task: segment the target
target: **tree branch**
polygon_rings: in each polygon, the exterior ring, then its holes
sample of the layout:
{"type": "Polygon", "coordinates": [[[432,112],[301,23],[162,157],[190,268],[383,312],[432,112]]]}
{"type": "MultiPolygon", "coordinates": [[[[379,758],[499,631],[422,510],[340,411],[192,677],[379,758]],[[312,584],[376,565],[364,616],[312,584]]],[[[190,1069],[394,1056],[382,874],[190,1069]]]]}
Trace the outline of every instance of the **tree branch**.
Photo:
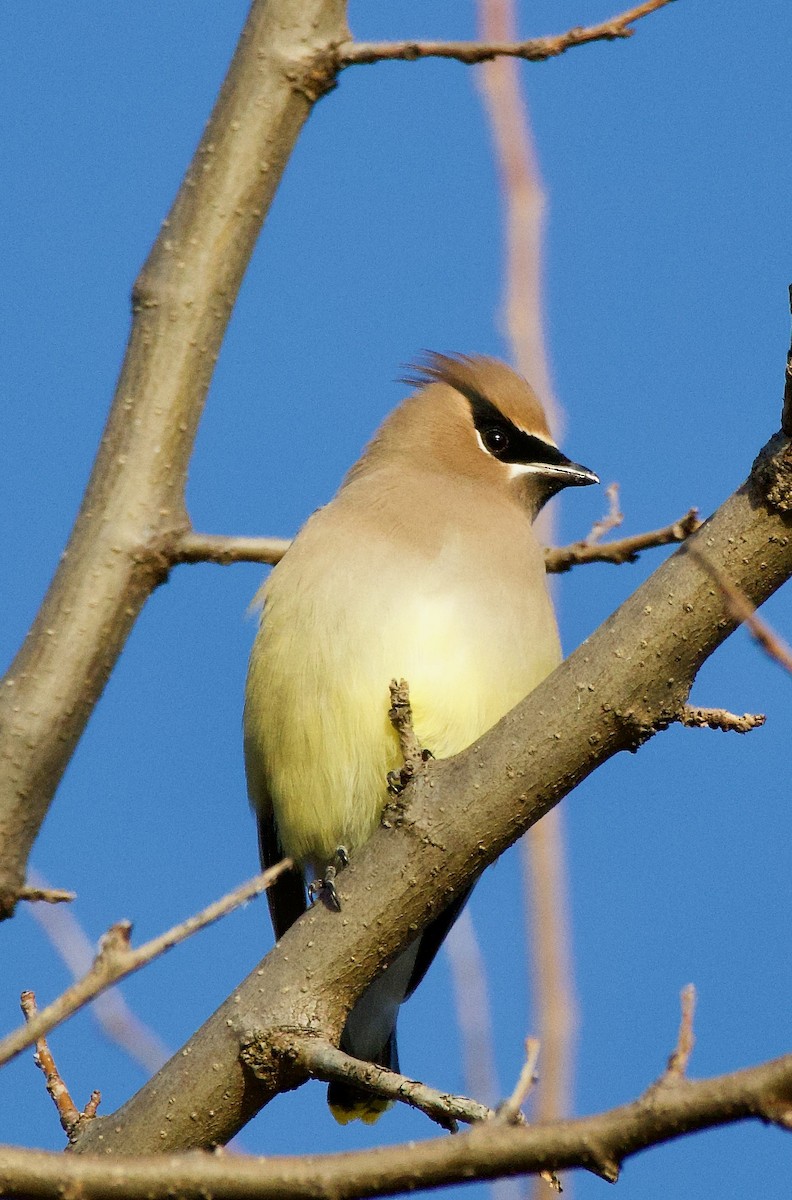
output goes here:
{"type": "Polygon", "coordinates": [[[345,1154],[250,1158],[203,1155],[81,1157],[0,1147],[0,1190],[4,1196],[57,1200],[66,1188],[78,1191],[83,1200],[144,1200],[165,1200],[174,1194],[193,1195],[209,1192],[215,1200],[313,1200],[319,1194],[342,1200],[441,1187],[458,1182],[583,1167],[615,1182],[623,1162],[632,1154],[694,1132],[754,1117],[792,1130],[792,1054],[756,1067],[703,1080],[660,1081],[634,1102],[589,1117],[536,1125],[517,1125],[490,1120],[456,1136],[345,1154]]]}
{"type": "Polygon", "coordinates": [[[16,892],[16,901],[41,902],[49,904],[58,904],[71,902],[76,899],[76,893],[71,891],[57,888],[29,885],[25,885],[16,892]]]}
{"type": "MultiPolygon", "coordinates": [[[[150,1082],[111,1117],[99,1117],[81,1133],[77,1150],[165,1152],[227,1141],[257,1111],[282,1090],[300,1082],[275,1049],[290,1032],[302,1029],[336,1044],[347,1014],[368,983],[503,851],[599,765],[620,750],[633,750],[678,718],[699,667],[737,625],[724,600],[696,559],[683,548],[669,558],[581,647],[487,734],[457,758],[429,763],[406,789],[404,819],[378,831],[336,880],[343,904],[342,917],[319,904],[308,911],[224,1004],[150,1082]],[[256,1042],[258,1057],[255,1080],[240,1058],[240,1047],[256,1042]],[[202,1112],[202,1122],[192,1120],[192,1111],[202,1112]]],[[[790,443],[778,434],[762,452],[749,479],[692,538],[753,605],[761,603],[792,574],[792,491],[785,482],[790,443]]]]}
{"type": "Polygon", "coordinates": [[[220,346],[249,258],[292,148],[315,100],[333,84],[337,67],[331,50],[348,39],[344,0],[255,0],[210,120],[163,228],[134,287],[132,329],[112,408],[76,524],[44,603],[0,690],[0,919],[12,912],[24,880],[27,857],[60,778],[142,606],[172,564],[157,551],[161,538],[188,530],[183,491],[195,433],[220,346]]]}
{"type": "Polygon", "coordinates": [[[305,1039],[290,1046],[290,1052],[295,1054],[295,1060],[311,1077],[327,1082],[341,1081],[355,1084],[391,1101],[404,1103],[420,1111],[449,1131],[457,1132],[459,1122],[468,1124],[492,1118],[496,1115],[494,1110],[470,1098],[441,1092],[418,1081],[376,1065],[350,1057],[326,1041],[315,1039],[305,1039]]]}
{"type": "Polygon", "coordinates": [[[293,865],[291,859],[284,859],[273,867],[237,888],[203,910],[136,949],[130,946],[131,922],[120,921],[109,929],[101,941],[99,951],[90,970],[42,1011],[32,1010],[26,1024],[0,1040],[0,1066],[9,1061],[115,983],[138,970],[193,934],[213,923],[267,889],[279,876],[293,865]]]}
{"type": "Polygon", "coordinates": [[[635,22],[669,4],[674,0],[645,0],[647,1],[594,26],[573,28],[561,34],[514,42],[501,41],[481,42],[450,41],[352,42],[341,46],[337,52],[340,68],[384,61],[411,61],[430,57],[451,59],[470,65],[485,62],[500,56],[514,57],[530,61],[543,61],[561,54],[574,47],[599,41],[624,39],[632,36],[635,31],[631,27],[635,22]]]}
{"type": "Polygon", "coordinates": [[[702,525],[696,508],[691,508],[681,519],[657,530],[642,533],[605,543],[593,541],[590,534],[587,538],[564,547],[552,547],[545,550],[545,562],[547,573],[564,573],[576,565],[594,562],[605,562],[620,564],[636,561],[638,554],[647,549],[683,542],[702,525]]]}
{"type": "MultiPolygon", "coordinates": [[[[243,562],[256,562],[271,566],[280,561],[291,543],[290,539],[271,536],[242,536],[203,534],[190,529],[169,532],[160,538],[152,550],[169,568],[179,564],[204,562],[226,565],[243,562]]],[[[696,508],[691,508],[682,518],[660,529],[638,534],[603,544],[593,542],[591,533],[584,539],[563,547],[550,547],[545,550],[545,564],[548,573],[563,573],[578,564],[592,562],[610,562],[618,564],[635,561],[641,551],[683,541],[702,524],[696,508]]]]}
{"type": "Polygon", "coordinates": [[[266,564],[275,564],[282,558],[290,543],[289,539],[273,537],[246,537],[203,534],[190,530],[168,540],[161,548],[172,564],[207,562],[224,565],[242,562],[256,562],[266,564]]]}
{"type": "MultiPolygon", "coordinates": [[[[45,1038],[42,1036],[35,1039],[36,1044],[35,1061],[44,1075],[47,1090],[56,1107],[61,1125],[69,1140],[73,1140],[81,1124],[94,1118],[101,1100],[101,1092],[94,1090],[83,1111],[77,1108],[63,1079],[60,1074],[45,1038]]],[[[37,1014],[35,995],[32,991],[26,991],[21,994],[20,1004],[26,1020],[31,1024],[35,1021],[37,1014]]]]}

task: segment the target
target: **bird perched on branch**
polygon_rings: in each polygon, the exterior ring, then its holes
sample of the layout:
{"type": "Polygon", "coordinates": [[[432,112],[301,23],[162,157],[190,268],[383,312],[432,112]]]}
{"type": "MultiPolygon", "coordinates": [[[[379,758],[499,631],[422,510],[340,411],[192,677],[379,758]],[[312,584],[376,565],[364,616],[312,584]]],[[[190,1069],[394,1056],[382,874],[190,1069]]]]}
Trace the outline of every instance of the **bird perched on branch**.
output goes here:
{"type": "MultiPolygon", "coordinates": [[[[263,615],[250,660],[245,705],[245,756],[250,799],[258,818],[262,862],[266,867],[288,854],[300,865],[267,892],[277,939],[306,909],[304,876],[325,878],[357,852],[376,829],[388,798],[387,777],[401,765],[397,736],[388,719],[390,679],[408,680],[416,735],[437,759],[453,756],[475,741],[555,668],[561,657],[556,622],[546,584],[543,553],[531,525],[544,503],[564,487],[599,482],[592,472],[566,458],[553,442],[541,404],[527,382],[504,363],[490,358],[431,354],[407,381],[417,388],[386,419],[330,503],[310,518],[262,588],[263,615]]],[[[350,1055],[397,1070],[396,1021],[399,1006],[419,983],[463,902],[464,896],[431,925],[370,987],[349,1014],[340,1045],[350,1055]]],[[[347,1085],[330,1084],[328,1100],[336,1119],[374,1121],[388,1103],[347,1085]]]]}

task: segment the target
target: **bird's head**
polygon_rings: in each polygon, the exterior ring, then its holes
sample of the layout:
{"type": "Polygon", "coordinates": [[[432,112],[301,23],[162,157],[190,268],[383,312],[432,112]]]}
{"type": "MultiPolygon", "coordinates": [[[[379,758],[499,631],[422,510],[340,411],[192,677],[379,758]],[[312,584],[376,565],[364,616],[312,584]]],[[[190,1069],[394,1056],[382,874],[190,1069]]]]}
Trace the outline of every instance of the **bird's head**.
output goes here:
{"type": "Polygon", "coordinates": [[[529,383],[505,363],[490,357],[430,353],[411,369],[405,380],[417,389],[387,419],[369,450],[375,458],[385,454],[408,458],[416,466],[477,480],[486,486],[506,489],[535,515],[548,500],[563,488],[600,482],[591,470],[567,458],[554,443],[542,405],[529,383]]]}

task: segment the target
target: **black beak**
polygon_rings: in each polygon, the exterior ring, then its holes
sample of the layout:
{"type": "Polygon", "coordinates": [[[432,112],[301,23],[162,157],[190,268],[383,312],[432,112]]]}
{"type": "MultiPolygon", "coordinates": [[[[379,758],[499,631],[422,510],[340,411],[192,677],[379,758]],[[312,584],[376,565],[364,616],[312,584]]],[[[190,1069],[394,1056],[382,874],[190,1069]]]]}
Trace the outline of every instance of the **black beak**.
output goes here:
{"type": "Polygon", "coordinates": [[[580,464],[573,462],[559,453],[559,460],[550,464],[542,464],[542,471],[549,476],[555,476],[558,481],[559,487],[572,486],[582,486],[600,483],[600,479],[594,472],[580,464]]]}

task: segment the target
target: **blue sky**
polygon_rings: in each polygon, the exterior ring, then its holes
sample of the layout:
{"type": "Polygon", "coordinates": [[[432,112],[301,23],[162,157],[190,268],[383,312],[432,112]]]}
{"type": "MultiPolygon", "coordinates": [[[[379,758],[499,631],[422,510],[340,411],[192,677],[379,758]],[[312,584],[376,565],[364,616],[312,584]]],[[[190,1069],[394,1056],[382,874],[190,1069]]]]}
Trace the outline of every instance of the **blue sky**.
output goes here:
{"type": "MultiPolygon", "coordinates": [[[[628,532],[665,524],[696,503],[706,515],[744,479],[756,451],[777,428],[789,327],[791,157],[788,64],[792,11],[787,0],[719,7],[681,0],[641,24],[632,41],[578,49],[556,61],[521,68],[549,197],[546,288],[549,344],[556,389],[567,413],[566,451],[620,485],[628,532]]],[[[188,500],[196,527],[214,532],[290,534],[328,497],[379,421],[404,392],[395,379],[421,348],[505,354],[497,316],[502,272],[500,210],[486,127],[471,70],[453,62],[356,67],[317,107],[298,145],[251,264],[218,365],[192,463],[188,500]]],[[[85,0],[81,5],[7,9],[0,17],[3,189],[0,529],[4,547],[0,657],[9,662],[34,614],[69,532],[103,424],[128,331],[128,293],[200,135],[245,15],[244,2],[85,0]]],[[[565,802],[580,1018],[576,1112],[594,1111],[635,1097],[661,1069],[676,1034],[679,989],[691,980],[700,991],[693,1075],[721,1072],[790,1050],[792,1022],[788,749],[792,682],[740,632],[701,671],[693,701],[768,713],[768,726],[745,738],[676,729],[609,763],[565,802]]],[[[245,611],[263,573],[259,567],[180,567],[147,606],[79,748],[33,855],[37,869],[80,895],[73,909],[93,938],[119,917],[130,917],[141,940],[186,916],[256,870],[255,837],[245,798],[240,739],[243,680],[254,626],[245,611]]],[[[158,962],[124,988],[133,1007],[175,1050],[254,964],[272,940],[261,901],[158,962]]],[[[627,1163],[618,1193],[627,1200],[744,1196],[760,1182],[764,1200],[789,1197],[790,1146],[779,1131],[748,1126],[689,1139],[627,1163]]],[[[532,1023],[524,969],[517,861],[513,852],[488,872],[471,905],[489,966],[501,1087],[510,1091],[532,1023]]],[[[333,1125],[318,1084],[277,1101],[244,1132],[245,1147],[266,1153],[334,1149],[433,1135],[425,1118],[393,1111],[373,1131],[333,1125]]],[[[446,965],[441,959],[399,1023],[403,1069],[450,1090],[462,1088],[446,965]]],[[[61,1067],[81,1101],[97,1086],[110,1112],[144,1081],[83,1013],[51,1039],[61,1067]]],[[[23,986],[51,999],[68,976],[27,911],[1,929],[0,1030],[15,1026],[23,986]]],[[[589,567],[563,577],[557,591],[564,646],[571,650],[649,573],[660,554],[626,567],[589,567]]],[[[460,0],[357,2],[350,21],[359,38],[473,35],[474,5],[460,0]]],[[[58,1148],[63,1139],[41,1082],[28,1056],[0,1074],[0,1140],[58,1148]]],[[[538,0],[521,8],[525,36],[602,19],[614,11],[602,0],[538,0]]],[[[564,540],[583,535],[605,506],[601,488],[570,495],[559,512],[564,540]]],[[[766,616],[792,639],[789,591],[766,605],[766,616]]],[[[605,1183],[580,1175],[574,1192],[582,1200],[602,1194],[605,1183]]]]}

